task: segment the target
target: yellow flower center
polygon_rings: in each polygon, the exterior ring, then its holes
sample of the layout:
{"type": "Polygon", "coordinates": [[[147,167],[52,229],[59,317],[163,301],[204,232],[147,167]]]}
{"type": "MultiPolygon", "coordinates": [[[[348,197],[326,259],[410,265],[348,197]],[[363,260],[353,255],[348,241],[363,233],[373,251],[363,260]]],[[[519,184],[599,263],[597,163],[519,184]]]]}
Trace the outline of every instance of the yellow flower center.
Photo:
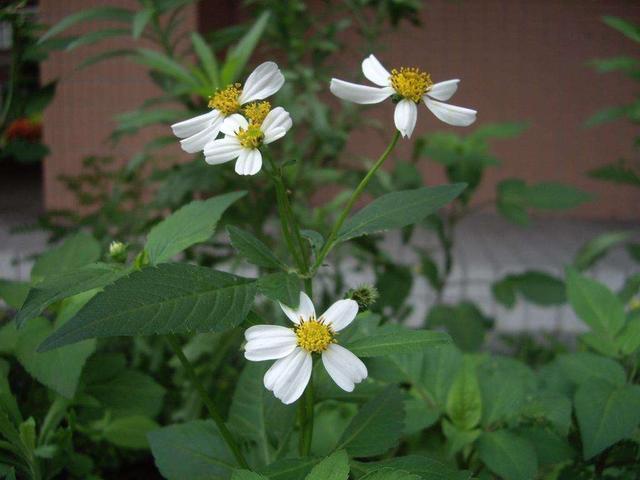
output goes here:
{"type": "Polygon", "coordinates": [[[418,104],[424,95],[433,83],[428,73],[424,72],[417,68],[411,68],[401,67],[399,70],[395,69],[392,70],[390,78],[391,83],[397,94],[418,104]]]}
{"type": "Polygon", "coordinates": [[[239,83],[235,83],[215,92],[209,99],[208,106],[221,112],[226,116],[230,115],[239,111],[241,106],[239,100],[239,98],[242,92],[242,85],[239,83]]]}
{"type": "Polygon", "coordinates": [[[325,351],[331,343],[335,343],[335,335],[332,329],[327,325],[314,319],[309,319],[311,320],[303,321],[295,328],[295,332],[297,339],[297,344],[306,351],[318,353],[325,351]]]}
{"type": "Polygon", "coordinates": [[[251,125],[252,124],[260,126],[270,111],[271,109],[271,104],[267,101],[263,101],[259,102],[255,102],[245,106],[243,109],[244,115],[251,125]]]}
{"type": "Polygon", "coordinates": [[[262,130],[260,129],[260,125],[256,125],[251,122],[247,128],[247,129],[240,128],[236,134],[239,141],[243,148],[247,148],[254,149],[259,148],[262,144],[264,137],[262,130]]]}

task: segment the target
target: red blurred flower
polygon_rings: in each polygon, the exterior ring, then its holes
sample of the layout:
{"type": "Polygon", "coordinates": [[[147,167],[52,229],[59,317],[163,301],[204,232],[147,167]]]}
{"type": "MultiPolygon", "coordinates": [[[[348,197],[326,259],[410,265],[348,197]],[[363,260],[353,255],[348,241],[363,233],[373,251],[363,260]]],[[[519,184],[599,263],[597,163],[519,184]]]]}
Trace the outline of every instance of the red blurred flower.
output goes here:
{"type": "Polygon", "coordinates": [[[25,118],[21,118],[13,121],[7,129],[5,134],[8,141],[18,139],[22,139],[31,142],[37,142],[41,139],[42,131],[42,126],[39,121],[35,121],[25,118]]]}

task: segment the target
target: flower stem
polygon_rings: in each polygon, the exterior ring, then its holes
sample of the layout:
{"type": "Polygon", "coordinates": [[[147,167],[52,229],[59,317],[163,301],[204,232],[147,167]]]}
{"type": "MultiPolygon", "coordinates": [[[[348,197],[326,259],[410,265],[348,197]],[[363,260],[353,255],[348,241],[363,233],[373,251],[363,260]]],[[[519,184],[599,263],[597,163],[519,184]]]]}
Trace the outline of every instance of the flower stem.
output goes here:
{"type": "Polygon", "coordinates": [[[198,378],[193,366],[183,353],[180,343],[175,335],[170,334],[165,336],[168,343],[179,360],[208,410],[210,416],[217,426],[224,440],[236,459],[239,465],[243,468],[248,469],[248,464],[233,436],[226,426],[225,422],[216,407],[213,401],[198,378]]]}
{"type": "Polygon", "coordinates": [[[354,205],[370,181],[377,171],[383,164],[397,143],[400,137],[400,132],[397,130],[390,143],[376,162],[361,181],[352,194],[347,204],[341,213],[323,247],[311,269],[311,273],[315,273],[322,263],[324,259],[334,246],[339,231],[354,205]]]}
{"type": "Polygon", "coordinates": [[[310,452],[313,435],[314,419],[314,395],[312,379],[310,379],[299,405],[300,420],[301,426],[301,433],[299,445],[299,450],[302,457],[308,456],[310,452]]]}

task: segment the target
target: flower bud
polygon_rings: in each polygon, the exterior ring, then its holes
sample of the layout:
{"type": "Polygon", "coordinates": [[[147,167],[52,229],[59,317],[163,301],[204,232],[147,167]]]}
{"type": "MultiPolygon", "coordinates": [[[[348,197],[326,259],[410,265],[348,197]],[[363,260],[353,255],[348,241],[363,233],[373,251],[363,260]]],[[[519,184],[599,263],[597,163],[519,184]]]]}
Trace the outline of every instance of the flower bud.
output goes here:
{"type": "Polygon", "coordinates": [[[379,296],[378,290],[373,286],[368,284],[364,284],[354,289],[350,289],[346,294],[346,298],[351,299],[357,302],[359,312],[362,312],[370,309],[370,308],[377,300],[379,296]]]}
{"type": "Polygon", "coordinates": [[[109,247],[109,255],[111,259],[117,262],[122,263],[126,262],[127,256],[127,247],[128,247],[125,243],[118,241],[112,241],[109,247]]]}

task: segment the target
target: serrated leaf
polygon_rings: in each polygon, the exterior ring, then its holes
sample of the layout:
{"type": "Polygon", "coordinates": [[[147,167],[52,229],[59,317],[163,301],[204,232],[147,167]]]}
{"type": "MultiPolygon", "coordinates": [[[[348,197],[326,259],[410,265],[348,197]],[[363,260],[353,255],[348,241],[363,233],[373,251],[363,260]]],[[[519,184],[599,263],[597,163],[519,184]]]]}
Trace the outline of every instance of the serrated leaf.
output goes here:
{"type": "Polygon", "coordinates": [[[577,391],[574,399],[576,415],[582,439],[584,460],[588,460],[613,444],[625,438],[630,437],[640,423],[640,385],[623,385],[617,386],[598,380],[593,380],[583,384],[577,391]]]}
{"type": "Polygon", "coordinates": [[[430,347],[446,345],[451,343],[451,338],[444,332],[425,330],[411,330],[407,329],[389,333],[375,334],[361,338],[350,343],[346,346],[351,352],[360,357],[371,357],[382,356],[399,353],[421,352],[430,347]]]}
{"type": "Polygon", "coordinates": [[[366,457],[384,453],[397,444],[403,431],[404,413],[402,397],[396,386],[390,386],[362,406],[341,437],[336,450],[344,448],[352,457],[366,457]]]}
{"type": "Polygon", "coordinates": [[[228,478],[237,465],[231,453],[224,442],[216,426],[211,420],[197,420],[165,427],[148,433],[148,439],[156,465],[164,477],[169,480],[209,480],[213,478],[228,478]]]}
{"type": "Polygon", "coordinates": [[[31,277],[33,281],[38,281],[50,275],[58,275],[78,268],[97,261],[101,254],[100,244],[89,234],[82,232],[68,237],[59,245],[43,253],[35,262],[31,272],[31,277]]]}
{"type": "Polygon", "coordinates": [[[349,474],[349,458],[344,450],[339,450],[318,463],[305,478],[305,480],[348,480],[349,474]]]}
{"type": "Polygon", "coordinates": [[[231,243],[235,250],[244,257],[251,263],[258,266],[275,269],[282,269],[284,265],[272,252],[270,248],[250,233],[234,226],[228,226],[227,230],[229,234],[231,243]]]}
{"type": "Polygon", "coordinates": [[[357,462],[352,462],[352,467],[353,471],[357,471],[370,472],[385,468],[404,471],[410,473],[417,474],[424,480],[468,480],[472,477],[470,472],[459,471],[450,466],[432,458],[416,455],[408,455],[410,456],[397,457],[387,460],[363,463],[357,462]]]}
{"type": "Polygon", "coordinates": [[[466,184],[452,184],[433,187],[424,187],[412,190],[399,191],[386,194],[378,198],[346,220],[339,232],[336,241],[343,242],[356,237],[403,227],[418,222],[447,204],[457,197],[466,188],[466,184]]]}
{"type": "Polygon", "coordinates": [[[30,289],[22,307],[16,316],[15,321],[19,328],[26,322],[40,314],[45,308],[56,301],[90,290],[103,287],[111,283],[129,271],[119,266],[101,263],[90,264],[58,275],[49,276],[30,289]]]}
{"type": "Polygon", "coordinates": [[[595,331],[606,336],[614,337],[624,325],[625,319],[624,306],[617,296],[601,283],[584,276],[572,268],[568,268],[566,277],[567,287],[567,297],[577,315],[595,331]]]}
{"type": "Polygon", "coordinates": [[[478,453],[483,462],[487,465],[489,469],[503,478],[511,480],[531,480],[535,478],[538,467],[537,455],[533,446],[529,441],[519,436],[504,430],[490,432],[486,432],[481,435],[478,444],[478,453]]]}
{"type": "Polygon", "coordinates": [[[149,267],[120,279],[95,296],[77,315],[46,339],[40,347],[41,352],[90,338],[196,332],[223,331],[239,325],[246,317],[252,305],[256,287],[252,280],[202,267],[185,264],[162,264],[156,267],[149,267]]]}
{"type": "Polygon", "coordinates": [[[157,264],[168,260],[178,253],[191,246],[209,239],[213,234],[220,218],[226,209],[233,203],[246,194],[246,192],[234,192],[214,197],[203,201],[194,201],[184,206],[162,221],[151,230],[148,236],[145,249],[149,255],[149,259],[152,264],[157,264]]]}
{"type": "Polygon", "coordinates": [[[279,460],[266,467],[258,470],[259,473],[265,476],[270,480],[299,480],[309,473],[312,468],[318,461],[318,459],[312,458],[294,458],[279,460]]]}
{"type": "Polygon", "coordinates": [[[446,406],[446,411],[449,417],[456,426],[464,430],[471,430],[479,424],[482,414],[482,398],[475,368],[473,361],[470,357],[464,357],[463,364],[454,379],[448,394],[446,406]]]}

